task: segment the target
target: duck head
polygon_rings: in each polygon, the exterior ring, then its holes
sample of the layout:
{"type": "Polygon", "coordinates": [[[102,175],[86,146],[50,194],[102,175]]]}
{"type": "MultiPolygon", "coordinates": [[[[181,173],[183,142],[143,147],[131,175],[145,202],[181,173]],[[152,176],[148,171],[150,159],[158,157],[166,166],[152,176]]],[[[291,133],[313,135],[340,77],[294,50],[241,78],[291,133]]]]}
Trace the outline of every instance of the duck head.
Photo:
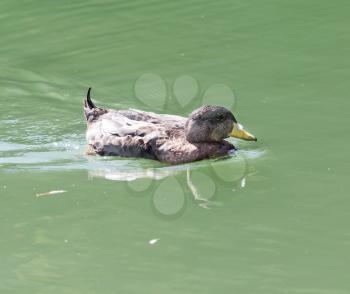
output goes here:
{"type": "Polygon", "coordinates": [[[187,140],[192,143],[209,142],[220,142],[224,139],[230,136],[250,141],[257,141],[256,137],[243,129],[243,128],[237,121],[231,111],[230,111],[224,107],[212,105],[207,105],[199,108],[191,113],[186,123],[185,130],[187,140]]]}

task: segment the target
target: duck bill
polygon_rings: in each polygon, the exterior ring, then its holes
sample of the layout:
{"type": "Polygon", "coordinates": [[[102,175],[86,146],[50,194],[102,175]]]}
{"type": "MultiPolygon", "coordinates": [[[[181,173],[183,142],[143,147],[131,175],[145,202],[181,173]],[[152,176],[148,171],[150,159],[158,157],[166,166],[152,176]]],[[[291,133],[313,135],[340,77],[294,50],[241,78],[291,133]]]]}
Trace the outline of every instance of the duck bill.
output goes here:
{"type": "Polygon", "coordinates": [[[244,129],[240,124],[236,123],[234,123],[233,126],[233,128],[230,134],[231,137],[233,137],[249,141],[257,141],[257,138],[253,135],[245,130],[244,129]]]}

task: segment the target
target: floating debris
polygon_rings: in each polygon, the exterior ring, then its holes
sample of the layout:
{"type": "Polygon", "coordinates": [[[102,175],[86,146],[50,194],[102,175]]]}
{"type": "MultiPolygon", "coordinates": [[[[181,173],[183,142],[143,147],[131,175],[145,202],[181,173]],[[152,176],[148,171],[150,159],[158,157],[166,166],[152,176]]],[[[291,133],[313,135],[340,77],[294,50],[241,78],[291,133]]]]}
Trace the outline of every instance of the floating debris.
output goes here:
{"type": "Polygon", "coordinates": [[[67,192],[68,191],[62,190],[55,190],[51,191],[43,193],[37,193],[36,196],[39,197],[48,196],[56,194],[59,194],[67,192]]]}
{"type": "Polygon", "coordinates": [[[245,177],[241,179],[241,183],[239,184],[241,184],[241,188],[244,188],[246,185],[246,178],[245,177]]]}
{"type": "Polygon", "coordinates": [[[152,245],[156,244],[159,240],[159,238],[156,238],[149,241],[150,246],[151,245],[152,245]]]}

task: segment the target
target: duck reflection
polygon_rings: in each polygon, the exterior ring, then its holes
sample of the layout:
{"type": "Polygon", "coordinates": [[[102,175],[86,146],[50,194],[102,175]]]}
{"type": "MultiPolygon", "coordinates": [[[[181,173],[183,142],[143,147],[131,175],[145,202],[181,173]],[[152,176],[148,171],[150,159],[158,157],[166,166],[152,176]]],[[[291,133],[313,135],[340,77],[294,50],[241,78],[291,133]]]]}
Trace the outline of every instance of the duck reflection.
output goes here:
{"type": "Polygon", "coordinates": [[[246,156],[237,153],[235,155],[219,159],[190,164],[173,166],[162,166],[154,168],[135,168],[128,170],[115,168],[101,169],[89,172],[89,177],[101,177],[109,180],[125,182],[126,188],[131,196],[146,196],[151,198],[151,204],[153,212],[160,217],[170,219],[177,218],[184,213],[189,203],[194,203],[199,207],[205,209],[210,209],[220,207],[228,196],[226,195],[233,195],[240,189],[245,188],[248,183],[249,176],[255,173],[254,167],[246,156]]]}

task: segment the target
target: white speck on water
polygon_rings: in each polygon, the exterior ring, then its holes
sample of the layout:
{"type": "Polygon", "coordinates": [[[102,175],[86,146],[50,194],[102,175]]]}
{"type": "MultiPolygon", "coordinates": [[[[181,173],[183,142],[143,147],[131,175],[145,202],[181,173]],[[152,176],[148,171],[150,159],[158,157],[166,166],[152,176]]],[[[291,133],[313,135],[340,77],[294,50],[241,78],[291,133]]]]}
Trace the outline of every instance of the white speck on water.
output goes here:
{"type": "Polygon", "coordinates": [[[246,185],[246,178],[242,178],[241,182],[241,186],[243,189],[246,185]]]}
{"type": "Polygon", "coordinates": [[[159,240],[159,238],[156,238],[149,241],[150,246],[151,245],[152,245],[156,244],[159,240]]]}
{"type": "Polygon", "coordinates": [[[68,240],[66,239],[65,238],[64,243],[68,243],[68,240]]]}

